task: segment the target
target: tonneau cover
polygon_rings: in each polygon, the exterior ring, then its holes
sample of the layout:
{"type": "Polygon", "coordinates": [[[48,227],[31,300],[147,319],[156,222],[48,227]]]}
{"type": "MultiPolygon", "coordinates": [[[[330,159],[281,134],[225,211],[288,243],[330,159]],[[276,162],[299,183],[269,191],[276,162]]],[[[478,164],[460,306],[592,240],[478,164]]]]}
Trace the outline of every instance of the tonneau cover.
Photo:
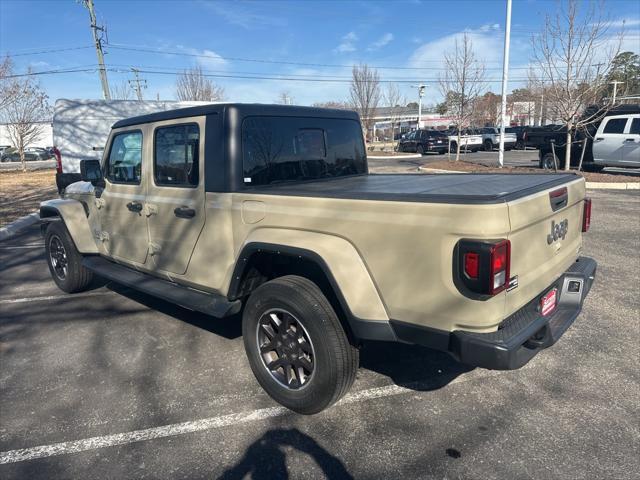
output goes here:
{"type": "Polygon", "coordinates": [[[280,184],[246,189],[252,193],[277,195],[373,200],[475,204],[499,203],[509,201],[576,180],[580,177],[572,173],[562,174],[378,174],[360,175],[306,182],[280,184]]]}

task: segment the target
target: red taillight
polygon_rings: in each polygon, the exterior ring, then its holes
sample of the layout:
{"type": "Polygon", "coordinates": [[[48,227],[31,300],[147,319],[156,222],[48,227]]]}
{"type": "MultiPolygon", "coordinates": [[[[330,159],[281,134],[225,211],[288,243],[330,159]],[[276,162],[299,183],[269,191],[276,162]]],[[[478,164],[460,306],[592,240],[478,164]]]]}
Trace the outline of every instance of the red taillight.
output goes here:
{"type": "Polygon", "coordinates": [[[592,202],[590,198],[585,198],[584,201],[583,217],[582,228],[582,232],[586,232],[590,229],[591,216],[591,212],[592,202]]]}
{"type": "Polygon", "coordinates": [[[61,154],[58,148],[54,146],[53,148],[53,152],[55,156],[56,160],[56,172],[61,174],[62,173],[63,173],[62,169],[61,154]]]}
{"type": "Polygon", "coordinates": [[[460,291],[465,295],[470,292],[484,296],[489,295],[495,295],[508,288],[510,277],[510,241],[505,239],[497,240],[484,240],[462,239],[458,243],[454,252],[455,271],[454,282],[460,291]]]}
{"type": "Polygon", "coordinates": [[[489,279],[490,291],[492,295],[499,293],[507,287],[509,281],[510,267],[510,240],[505,240],[490,247],[490,275],[489,279]]]}
{"type": "Polygon", "coordinates": [[[479,255],[476,253],[469,252],[464,254],[464,270],[466,274],[469,278],[476,279],[478,278],[479,268],[479,255]]]}

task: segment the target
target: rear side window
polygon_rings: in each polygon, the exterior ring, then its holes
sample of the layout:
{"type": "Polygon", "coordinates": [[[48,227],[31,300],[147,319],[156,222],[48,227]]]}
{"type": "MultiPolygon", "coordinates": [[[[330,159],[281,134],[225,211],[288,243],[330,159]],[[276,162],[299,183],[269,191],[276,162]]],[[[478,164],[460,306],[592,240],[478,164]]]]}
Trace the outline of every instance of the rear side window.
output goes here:
{"type": "Polygon", "coordinates": [[[177,186],[188,187],[197,186],[199,182],[199,128],[197,124],[187,124],[159,128],[155,129],[154,150],[154,178],[157,186],[177,186]]]}
{"type": "Polygon", "coordinates": [[[247,117],[243,123],[242,132],[244,183],[248,185],[265,185],[290,181],[302,181],[366,173],[366,155],[359,123],[353,120],[298,117],[263,117],[247,117]]]}
{"type": "Polygon", "coordinates": [[[604,128],[603,133],[608,133],[619,134],[623,133],[627,122],[627,118],[617,118],[613,119],[609,119],[606,124],[604,128]]]}
{"type": "Polygon", "coordinates": [[[640,133],[640,118],[634,118],[632,121],[632,122],[630,130],[630,134],[634,134],[639,135],[640,133]]]}
{"type": "Polygon", "coordinates": [[[122,183],[139,184],[141,177],[142,147],[142,132],[138,131],[130,131],[117,134],[113,137],[109,153],[106,177],[112,182],[117,183],[122,183]]]}

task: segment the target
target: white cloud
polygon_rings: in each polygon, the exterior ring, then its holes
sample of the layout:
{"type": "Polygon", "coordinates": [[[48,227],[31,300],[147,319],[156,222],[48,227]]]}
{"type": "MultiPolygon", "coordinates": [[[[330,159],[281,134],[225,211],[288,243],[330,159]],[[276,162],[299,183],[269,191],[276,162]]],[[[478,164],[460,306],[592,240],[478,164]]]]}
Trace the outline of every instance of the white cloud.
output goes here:
{"type": "Polygon", "coordinates": [[[391,33],[385,33],[384,35],[374,42],[369,46],[368,50],[376,50],[381,48],[389,44],[394,38],[393,34],[391,33]]]}
{"type": "Polygon", "coordinates": [[[607,21],[607,25],[611,28],[633,27],[640,26],[640,18],[622,18],[624,19],[619,19],[608,22],[607,21]]]}
{"type": "Polygon", "coordinates": [[[481,32],[488,32],[498,30],[500,29],[500,25],[497,23],[493,23],[495,24],[485,24],[481,26],[478,30],[481,32]]]}
{"type": "Polygon", "coordinates": [[[345,53],[352,52],[356,50],[355,43],[358,39],[356,32],[351,31],[342,37],[342,41],[333,51],[340,53],[345,53]]]}
{"type": "Polygon", "coordinates": [[[217,53],[208,49],[200,50],[193,48],[186,48],[180,47],[180,49],[191,55],[198,55],[193,57],[197,64],[201,66],[204,69],[219,69],[226,66],[229,63],[217,53]]]}

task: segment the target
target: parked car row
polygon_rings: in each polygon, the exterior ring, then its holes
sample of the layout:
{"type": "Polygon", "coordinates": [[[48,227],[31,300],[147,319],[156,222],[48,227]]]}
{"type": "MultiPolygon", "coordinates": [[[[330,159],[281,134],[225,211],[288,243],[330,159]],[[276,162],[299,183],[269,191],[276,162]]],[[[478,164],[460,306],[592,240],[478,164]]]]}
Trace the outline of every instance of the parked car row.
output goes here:
{"type": "MultiPolygon", "coordinates": [[[[409,152],[422,154],[430,152],[442,154],[448,151],[456,151],[459,141],[461,150],[476,151],[482,150],[491,151],[499,146],[500,132],[498,128],[492,127],[486,127],[484,128],[472,128],[462,130],[460,136],[456,130],[429,130],[425,129],[417,130],[404,134],[401,138],[397,149],[402,152],[409,152]]],[[[510,150],[516,147],[517,141],[517,135],[514,133],[505,133],[505,149],[510,150]]]]}
{"type": "MultiPolygon", "coordinates": [[[[54,157],[52,150],[52,148],[32,147],[27,147],[24,152],[25,156],[25,161],[37,161],[48,160],[54,157]]],[[[20,162],[20,155],[17,149],[13,147],[4,147],[0,152],[0,162],[20,162]]]]}

